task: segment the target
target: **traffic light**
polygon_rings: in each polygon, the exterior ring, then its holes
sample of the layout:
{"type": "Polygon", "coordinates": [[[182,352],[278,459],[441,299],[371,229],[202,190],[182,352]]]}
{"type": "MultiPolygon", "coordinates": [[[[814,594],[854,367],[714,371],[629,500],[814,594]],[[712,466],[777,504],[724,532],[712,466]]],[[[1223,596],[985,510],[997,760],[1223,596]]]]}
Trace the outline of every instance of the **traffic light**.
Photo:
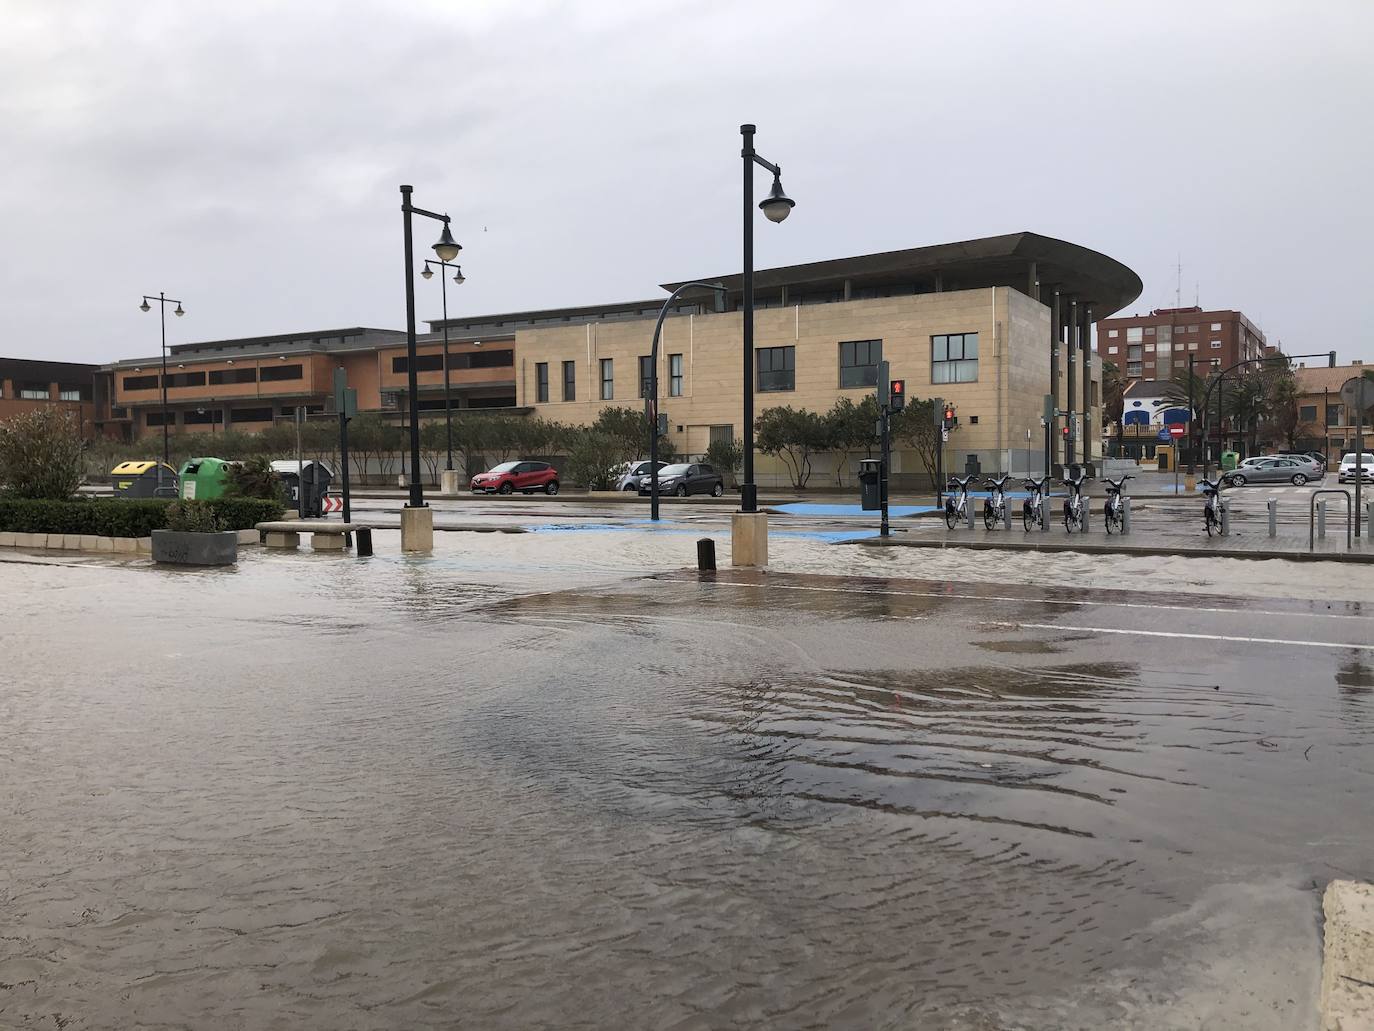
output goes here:
{"type": "Polygon", "coordinates": [[[957,417],[952,406],[946,406],[944,413],[943,428],[947,430],[954,428],[957,424],[957,417]]]}
{"type": "Polygon", "coordinates": [[[895,412],[903,410],[905,405],[905,388],[904,380],[892,380],[890,384],[890,411],[895,412]]]}
{"type": "Polygon", "coordinates": [[[1071,435],[1071,430],[1069,425],[1065,424],[1061,430],[1062,436],[1067,440],[1071,435]]]}

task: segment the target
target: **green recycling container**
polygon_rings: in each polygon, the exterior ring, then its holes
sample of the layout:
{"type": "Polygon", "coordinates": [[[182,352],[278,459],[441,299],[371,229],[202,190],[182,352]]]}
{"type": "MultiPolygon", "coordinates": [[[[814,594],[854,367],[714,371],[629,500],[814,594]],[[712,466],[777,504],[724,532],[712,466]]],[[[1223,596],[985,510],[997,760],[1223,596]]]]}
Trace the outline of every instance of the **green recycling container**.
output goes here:
{"type": "Polygon", "coordinates": [[[1233,451],[1224,451],[1221,455],[1221,468],[1226,471],[1231,471],[1235,470],[1238,464],[1239,456],[1237,452],[1233,451]]]}
{"type": "Polygon", "coordinates": [[[229,470],[234,463],[212,457],[202,457],[189,459],[180,469],[181,497],[185,499],[206,500],[222,497],[226,492],[229,470]]]}

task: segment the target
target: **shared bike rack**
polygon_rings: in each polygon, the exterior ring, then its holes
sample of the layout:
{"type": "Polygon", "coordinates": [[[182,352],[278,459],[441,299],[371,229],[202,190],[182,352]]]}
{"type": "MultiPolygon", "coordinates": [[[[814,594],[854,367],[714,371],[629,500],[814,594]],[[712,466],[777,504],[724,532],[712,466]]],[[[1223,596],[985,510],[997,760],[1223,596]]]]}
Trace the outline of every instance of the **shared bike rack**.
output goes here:
{"type": "MultiPolygon", "coordinates": [[[[1318,496],[1335,494],[1343,496],[1346,502],[1346,514],[1347,548],[1353,547],[1353,507],[1350,492],[1346,490],[1326,488],[1312,492],[1309,507],[1309,552],[1314,550],[1316,531],[1316,518],[1318,503],[1318,496]]],[[[1325,501],[1322,505],[1321,535],[1325,537],[1325,501]]]]}

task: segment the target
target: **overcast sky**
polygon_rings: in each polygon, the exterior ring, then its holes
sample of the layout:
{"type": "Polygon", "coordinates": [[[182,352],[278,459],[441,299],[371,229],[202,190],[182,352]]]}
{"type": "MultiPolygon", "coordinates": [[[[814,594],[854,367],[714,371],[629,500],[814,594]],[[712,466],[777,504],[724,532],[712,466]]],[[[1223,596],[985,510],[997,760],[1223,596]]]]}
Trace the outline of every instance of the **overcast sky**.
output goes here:
{"type": "MultiPolygon", "coordinates": [[[[359,325],[404,328],[398,184],[414,184],[416,204],[452,214],[467,283],[450,291],[450,313],[472,314],[655,297],[658,283],[739,270],[739,123],[757,122],[759,152],[780,165],[797,210],[783,226],[758,223],[759,267],[1030,230],[1099,249],[1137,270],[1146,290],[1126,312],[1173,305],[1181,253],[1183,303],[1242,310],[1288,349],[1374,359],[1369,303],[1374,155],[1368,108],[1374,96],[1374,4],[1370,0],[1115,2],[762,2],[407,0],[403,2],[0,0],[0,239],[0,355],[98,361],[157,353],[157,318],[137,310],[141,294],[162,291],[185,302],[187,317],[169,321],[170,343],[359,325]]],[[[417,282],[420,318],[439,314],[439,279],[417,282]]],[[[437,227],[417,225],[417,250],[427,255],[437,227]]]]}

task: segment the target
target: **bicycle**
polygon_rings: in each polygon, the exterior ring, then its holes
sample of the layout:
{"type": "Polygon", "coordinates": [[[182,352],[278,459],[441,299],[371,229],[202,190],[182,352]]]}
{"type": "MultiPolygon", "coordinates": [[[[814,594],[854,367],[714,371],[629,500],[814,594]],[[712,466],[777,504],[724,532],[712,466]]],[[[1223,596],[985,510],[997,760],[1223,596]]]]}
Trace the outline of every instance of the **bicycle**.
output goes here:
{"type": "Polygon", "coordinates": [[[959,522],[967,518],[968,494],[968,486],[976,477],[970,476],[961,480],[956,477],[951,476],[945,490],[952,492],[945,499],[945,520],[949,529],[954,529],[959,522]],[[957,487],[958,493],[957,500],[952,490],[957,487]]]}
{"type": "Polygon", "coordinates": [[[1082,487],[1086,478],[1082,472],[1075,478],[1065,478],[1061,482],[1071,490],[1064,500],[1064,521],[1066,532],[1072,533],[1076,531],[1082,532],[1084,524],[1084,500],[1082,494],[1082,487]]]}
{"type": "Polygon", "coordinates": [[[1045,487],[1048,478],[1034,479],[1028,478],[1023,482],[1026,488],[1031,491],[1031,496],[1026,499],[1023,504],[1023,524],[1026,532],[1030,532],[1034,526],[1044,528],[1044,509],[1045,487]]]}
{"type": "Polygon", "coordinates": [[[1000,522],[1006,521],[1006,504],[1005,483],[1010,477],[1009,473],[1003,475],[1000,479],[992,477],[985,477],[984,482],[991,486],[989,496],[984,502],[983,519],[986,529],[990,531],[1000,522]]]}
{"type": "Polygon", "coordinates": [[[1105,479],[1107,498],[1104,508],[1104,513],[1106,530],[1109,535],[1113,533],[1124,533],[1125,529],[1124,520],[1124,502],[1123,497],[1125,481],[1133,477],[1128,474],[1117,480],[1105,479]]]}
{"type": "Polygon", "coordinates": [[[1204,522],[1208,537],[1221,534],[1220,503],[1220,481],[1210,481],[1204,478],[1199,478],[1199,488],[1204,496],[1204,522]]]}

